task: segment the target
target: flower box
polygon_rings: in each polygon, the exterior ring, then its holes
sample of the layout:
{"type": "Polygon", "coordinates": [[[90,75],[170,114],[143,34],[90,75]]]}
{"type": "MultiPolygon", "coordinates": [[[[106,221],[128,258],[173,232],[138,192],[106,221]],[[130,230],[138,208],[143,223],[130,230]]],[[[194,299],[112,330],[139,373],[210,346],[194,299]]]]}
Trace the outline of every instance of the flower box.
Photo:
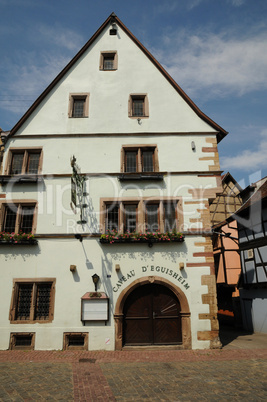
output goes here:
{"type": "Polygon", "coordinates": [[[1,232],[0,235],[0,245],[37,245],[38,243],[39,242],[35,239],[33,234],[31,233],[22,233],[22,232],[17,234],[15,233],[1,232]]]}
{"type": "Polygon", "coordinates": [[[10,241],[0,240],[0,245],[37,245],[38,243],[39,242],[35,239],[32,239],[28,241],[10,241]]]}
{"type": "Polygon", "coordinates": [[[161,233],[157,232],[153,233],[131,233],[121,234],[117,232],[113,231],[114,232],[109,232],[100,236],[100,244],[128,243],[126,244],[133,243],[135,244],[140,243],[147,243],[151,248],[154,243],[162,243],[183,242],[184,238],[183,234],[173,231],[174,232],[161,233]]]}

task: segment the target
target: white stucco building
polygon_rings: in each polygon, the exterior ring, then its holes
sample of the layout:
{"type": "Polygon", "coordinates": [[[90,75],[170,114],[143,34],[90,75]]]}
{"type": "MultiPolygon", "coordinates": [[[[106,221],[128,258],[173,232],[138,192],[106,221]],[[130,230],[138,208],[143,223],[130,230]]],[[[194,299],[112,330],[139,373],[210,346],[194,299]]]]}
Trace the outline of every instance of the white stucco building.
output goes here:
{"type": "Polygon", "coordinates": [[[128,346],[172,345],[178,348],[202,349],[219,346],[218,333],[216,293],[209,212],[209,203],[221,189],[221,175],[216,144],[227,134],[224,130],[199,110],[162,67],[113,13],[42,94],[11,131],[5,144],[2,169],[0,201],[1,221],[0,344],[1,349],[30,347],[37,350],[71,348],[118,350],[128,346]],[[113,238],[99,238],[109,230],[113,230],[113,238]],[[99,281],[94,285],[92,278],[93,274],[99,281]],[[23,234],[34,233],[33,239],[23,234]]]}

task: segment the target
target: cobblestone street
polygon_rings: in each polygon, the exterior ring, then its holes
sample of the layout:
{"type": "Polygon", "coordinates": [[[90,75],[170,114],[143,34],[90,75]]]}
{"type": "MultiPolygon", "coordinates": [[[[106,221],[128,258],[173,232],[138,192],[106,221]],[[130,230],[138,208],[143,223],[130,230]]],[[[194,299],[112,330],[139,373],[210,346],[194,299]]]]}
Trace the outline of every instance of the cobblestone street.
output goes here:
{"type": "Polygon", "coordinates": [[[260,345],[253,344],[251,337],[247,341],[248,347],[239,349],[236,341],[235,348],[231,348],[231,343],[221,350],[182,351],[174,350],[138,350],[117,352],[53,351],[0,351],[0,401],[37,401],[48,400],[71,401],[227,401],[267,401],[267,346],[259,348],[264,342],[266,338],[262,337],[260,345]]]}

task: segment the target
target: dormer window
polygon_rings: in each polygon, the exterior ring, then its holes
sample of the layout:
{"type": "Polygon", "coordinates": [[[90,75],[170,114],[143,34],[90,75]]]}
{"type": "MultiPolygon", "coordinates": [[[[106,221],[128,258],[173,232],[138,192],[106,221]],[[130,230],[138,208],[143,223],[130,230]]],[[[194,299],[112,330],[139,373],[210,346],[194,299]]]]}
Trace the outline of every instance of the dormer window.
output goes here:
{"type": "Polygon", "coordinates": [[[118,56],[116,51],[109,51],[105,52],[101,52],[100,57],[100,67],[99,65],[100,70],[105,71],[112,71],[117,70],[118,66],[118,56]]]}

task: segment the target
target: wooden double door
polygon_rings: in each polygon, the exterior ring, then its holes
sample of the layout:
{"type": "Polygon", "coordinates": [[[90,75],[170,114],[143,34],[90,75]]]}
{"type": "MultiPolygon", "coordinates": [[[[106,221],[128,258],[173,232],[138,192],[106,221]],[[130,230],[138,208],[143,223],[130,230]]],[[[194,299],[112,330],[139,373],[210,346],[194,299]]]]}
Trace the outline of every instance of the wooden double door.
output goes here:
{"type": "Polygon", "coordinates": [[[124,345],[162,345],[179,344],[182,342],[181,319],[180,313],[181,309],[180,304],[177,298],[171,290],[162,285],[154,284],[148,284],[136,288],[128,297],[125,302],[123,313],[124,313],[123,330],[123,341],[124,345]]]}

